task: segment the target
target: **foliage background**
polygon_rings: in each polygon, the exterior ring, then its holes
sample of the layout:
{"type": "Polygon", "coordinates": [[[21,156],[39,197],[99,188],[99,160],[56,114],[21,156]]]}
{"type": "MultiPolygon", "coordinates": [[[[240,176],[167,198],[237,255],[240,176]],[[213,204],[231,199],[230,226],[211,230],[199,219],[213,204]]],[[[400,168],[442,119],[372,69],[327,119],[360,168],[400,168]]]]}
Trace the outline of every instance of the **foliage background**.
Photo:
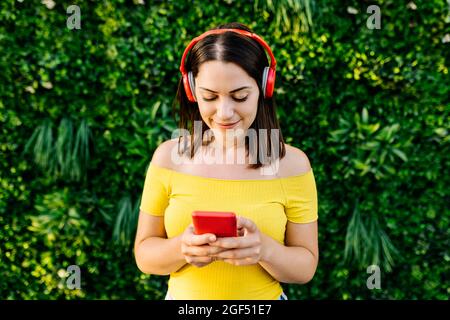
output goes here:
{"type": "Polygon", "coordinates": [[[450,4],[443,1],[255,1],[110,1],[0,1],[0,299],[163,299],[167,277],[143,275],[136,267],[132,250],[137,214],[146,168],[157,145],[168,138],[177,123],[170,111],[179,77],[179,61],[184,48],[193,37],[216,25],[233,21],[244,22],[269,43],[277,59],[276,101],[283,132],[287,142],[305,151],[314,167],[319,194],[320,262],[315,278],[306,285],[284,285],[290,299],[449,299],[449,246],[448,172],[449,158],[449,77],[448,73],[450,4]],[[70,290],[65,286],[66,268],[74,263],[82,267],[81,290],[70,290]],[[381,290],[368,290],[366,267],[377,263],[382,270],[381,290]],[[81,30],[68,30],[66,7],[75,3],[81,8],[81,30]],[[381,9],[381,30],[366,28],[367,7],[376,3],[381,9]]]}

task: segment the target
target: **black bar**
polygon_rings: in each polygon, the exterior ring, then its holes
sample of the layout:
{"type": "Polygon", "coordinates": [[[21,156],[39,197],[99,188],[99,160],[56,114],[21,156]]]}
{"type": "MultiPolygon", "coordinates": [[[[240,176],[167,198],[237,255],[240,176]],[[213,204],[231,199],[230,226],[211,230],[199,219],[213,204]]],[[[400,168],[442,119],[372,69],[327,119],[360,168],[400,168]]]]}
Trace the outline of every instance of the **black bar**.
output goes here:
{"type": "Polygon", "coordinates": [[[409,314],[416,316],[429,314],[430,309],[439,314],[439,307],[444,313],[444,307],[448,309],[448,301],[431,300],[427,301],[401,301],[379,300],[349,301],[332,301],[328,300],[306,301],[291,300],[285,301],[228,300],[224,301],[210,300],[194,301],[190,300],[154,301],[132,300],[75,300],[71,301],[63,300],[54,301],[46,300],[37,301],[33,300],[22,301],[18,300],[1,300],[0,309],[3,314],[18,316],[28,314],[35,316],[41,315],[50,318],[54,316],[59,319],[69,316],[92,316],[94,312],[102,316],[112,315],[129,317],[134,314],[145,315],[146,319],[206,319],[278,319],[282,316],[288,316],[300,319],[309,314],[317,316],[329,314],[335,316],[339,315],[360,317],[373,316],[386,317],[393,311],[400,311],[403,317],[409,314]]]}

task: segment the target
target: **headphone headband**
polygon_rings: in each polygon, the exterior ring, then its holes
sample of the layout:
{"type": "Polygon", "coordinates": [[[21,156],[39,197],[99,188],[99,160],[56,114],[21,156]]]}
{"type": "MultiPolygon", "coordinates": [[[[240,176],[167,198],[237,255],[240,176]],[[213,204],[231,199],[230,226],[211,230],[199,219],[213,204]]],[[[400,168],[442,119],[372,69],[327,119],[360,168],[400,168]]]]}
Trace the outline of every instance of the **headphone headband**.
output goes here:
{"type": "Polygon", "coordinates": [[[186,72],[185,65],[185,59],[188,53],[195,44],[207,36],[213,34],[219,34],[227,32],[234,32],[252,38],[262,45],[269,54],[271,62],[269,66],[264,67],[263,73],[263,77],[261,85],[262,91],[264,98],[270,98],[273,96],[276,73],[275,69],[276,65],[276,60],[269,46],[261,37],[254,33],[239,29],[225,28],[227,29],[216,29],[210,30],[193,39],[189,44],[184,51],[179,69],[182,75],[182,80],[187,98],[190,102],[197,102],[195,94],[195,80],[192,71],[186,72]]]}
{"type": "Polygon", "coordinates": [[[269,54],[271,60],[270,67],[274,72],[276,65],[276,60],[269,46],[261,37],[254,33],[239,29],[232,29],[228,28],[226,29],[218,29],[210,30],[194,38],[189,44],[184,51],[179,69],[183,76],[186,72],[185,67],[185,59],[188,53],[193,46],[198,42],[207,36],[213,34],[219,34],[231,31],[237,33],[247,36],[259,42],[266,50],[269,54]]]}

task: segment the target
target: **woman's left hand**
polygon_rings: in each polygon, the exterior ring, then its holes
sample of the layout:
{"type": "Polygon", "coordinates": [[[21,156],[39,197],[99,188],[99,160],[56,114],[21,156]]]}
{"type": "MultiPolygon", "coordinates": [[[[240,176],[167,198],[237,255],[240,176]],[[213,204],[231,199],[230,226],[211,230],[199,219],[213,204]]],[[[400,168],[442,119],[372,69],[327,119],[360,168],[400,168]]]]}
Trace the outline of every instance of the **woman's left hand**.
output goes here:
{"type": "Polygon", "coordinates": [[[238,237],[229,237],[217,238],[216,241],[209,243],[210,246],[215,246],[224,248],[229,250],[220,252],[220,253],[213,255],[216,260],[221,260],[234,265],[252,265],[258,263],[261,259],[263,252],[263,237],[256,225],[252,220],[242,217],[237,218],[238,237]]]}

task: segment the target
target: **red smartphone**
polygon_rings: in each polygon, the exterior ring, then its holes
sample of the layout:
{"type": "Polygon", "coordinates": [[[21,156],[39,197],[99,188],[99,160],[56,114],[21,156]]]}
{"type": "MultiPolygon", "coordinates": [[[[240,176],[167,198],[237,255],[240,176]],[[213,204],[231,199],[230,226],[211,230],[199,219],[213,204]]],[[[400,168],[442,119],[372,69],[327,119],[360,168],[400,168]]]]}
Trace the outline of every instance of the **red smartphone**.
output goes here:
{"type": "Polygon", "coordinates": [[[216,237],[237,237],[237,221],[235,213],[231,212],[207,211],[192,211],[192,217],[194,228],[194,233],[197,235],[207,233],[211,233],[216,235],[216,237]]]}

